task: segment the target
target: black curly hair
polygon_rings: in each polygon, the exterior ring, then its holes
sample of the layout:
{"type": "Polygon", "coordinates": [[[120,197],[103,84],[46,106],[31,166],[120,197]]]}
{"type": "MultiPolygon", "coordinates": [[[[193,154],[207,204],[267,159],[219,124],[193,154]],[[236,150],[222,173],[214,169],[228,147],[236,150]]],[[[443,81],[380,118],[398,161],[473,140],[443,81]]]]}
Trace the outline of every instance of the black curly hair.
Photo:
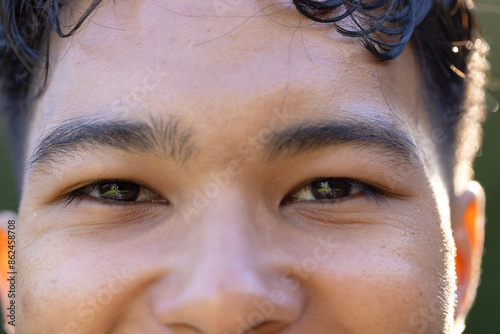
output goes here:
{"type": "MultiPolygon", "coordinates": [[[[443,129],[445,135],[438,145],[442,153],[442,166],[449,177],[450,189],[459,186],[457,180],[472,178],[471,165],[481,142],[481,123],[484,117],[484,91],[485,75],[488,66],[485,56],[488,47],[481,36],[479,24],[473,8],[472,0],[436,0],[432,1],[406,0],[291,0],[298,11],[311,20],[332,25],[343,35],[358,39],[367,50],[383,62],[398,56],[409,42],[414,43],[427,88],[429,107],[435,128],[443,129]],[[432,6],[421,19],[415,19],[423,2],[432,6]]],[[[7,121],[18,174],[22,175],[24,161],[22,161],[24,142],[32,103],[43,90],[49,69],[49,40],[56,33],[61,39],[73,35],[99,6],[103,0],[94,0],[80,18],[70,26],[62,26],[60,18],[61,9],[68,4],[69,0],[2,0],[0,10],[0,108],[7,121]]]]}

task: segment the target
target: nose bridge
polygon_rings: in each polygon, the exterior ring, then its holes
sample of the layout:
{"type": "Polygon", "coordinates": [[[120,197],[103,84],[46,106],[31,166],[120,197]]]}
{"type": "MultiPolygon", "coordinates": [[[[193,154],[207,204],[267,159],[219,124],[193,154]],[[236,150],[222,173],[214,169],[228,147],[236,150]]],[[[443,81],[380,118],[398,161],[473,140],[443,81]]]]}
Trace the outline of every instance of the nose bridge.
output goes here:
{"type": "Polygon", "coordinates": [[[272,293],[279,289],[281,273],[284,267],[278,256],[267,256],[269,242],[260,234],[255,221],[258,216],[253,205],[237,194],[229,192],[214,199],[200,215],[198,220],[191,222],[192,231],[176,268],[172,271],[170,280],[176,282],[176,287],[163,310],[162,322],[168,327],[180,333],[187,329],[205,333],[243,333],[253,330],[256,334],[261,329],[275,331],[292,321],[300,311],[300,299],[292,296],[282,296],[278,301],[272,293]]]}
{"type": "Polygon", "coordinates": [[[200,216],[199,220],[193,223],[193,234],[189,247],[192,255],[188,257],[191,268],[190,275],[184,279],[192,288],[203,287],[205,298],[217,302],[218,299],[237,295],[241,298],[248,296],[255,298],[266,295],[268,289],[267,285],[273,280],[272,276],[278,268],[274,268],[272,261],[263,254],[264,235],[259,235],[255,220],[256,220],[255,206],[245,202],[244,197],[235,192],[228,191],[213,199],[200,216]]]}
{"type": "Polygon", "coordinates": [[[231,271],[238,268],[249,268],[257,269],[265,259],[258,254],[262,251],[261,244],[264,242],[265,236],[258,232],[256,205],[255,203],[249,203],[246,198],[234,191],[229,191],[213,199],[211,204],[204,210],[197,224],[194,238],[200,245],[199,250],[204,254],[200,254],[207,264],[214,262],[222,269],[231,271]]]}

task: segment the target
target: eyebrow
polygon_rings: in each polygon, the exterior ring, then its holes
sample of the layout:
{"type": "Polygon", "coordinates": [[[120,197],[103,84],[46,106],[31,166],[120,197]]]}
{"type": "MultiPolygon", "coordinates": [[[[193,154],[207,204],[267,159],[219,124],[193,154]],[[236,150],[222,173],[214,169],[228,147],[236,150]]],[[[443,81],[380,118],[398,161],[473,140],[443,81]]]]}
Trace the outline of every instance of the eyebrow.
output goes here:
{"type": "MultiPolygon", "coordinates": [[[[150,154],[175,161],[181,165],[191,158],[196,148],[191,138],[192,130],[180,128],[179,121],[174,119],[164,122],[152,119],[148,122],[119,120],[94,120],[72,119],[56,127],[43,137],[28,162],[28,167],[32,168],[47,164],[56,164],[78,151],[107,148],[133,153],[150,154]]],[[[347,144],[352,144],[359,148],[371,147],[379,150],[380,154],[414,165],[415,159],[419,160],[420,155],[416,145],[407,133],[381,121],[368,121],[345,119],[341,121],[329,120],[318,120],[310,122],[302,122],[278,131],[272,131],[263,144],[263,150],[267,155],[269,163],[277,159],[284,158],[347,144]]]]}
{"type": "Polygon", "coordinates": [[[420,151],[408,133],[394,126],[379,120],[366,121],[354,119],[345,119],[340,121],[332,120],[322,120],[297,124],[279,131],[272,132],[268,137],[264,145],[268,155],[268,161],[271,162],[277,159],[307,153],[345,144],[351,144],[360,149],[368,147],[378,149],[378,153],[396,160],[412,165],[421,158],[420,151]]]}
{"type": "Polygon", "coordinates": [[[195,146],[191,139],[191,131],[180,127],[179,120],[173,119],[166,122],[152,119],[148,122],[120,120],[94,120],[72,119],[56,127],[43,137],[28,162],[28,169],[50,163],[55,164],[61,160],[66,159],[74,153],[83,150],[108,148],[131,153],[152,154],[159,157],[168,158],[182,165],[194,154],[195,146]]]}

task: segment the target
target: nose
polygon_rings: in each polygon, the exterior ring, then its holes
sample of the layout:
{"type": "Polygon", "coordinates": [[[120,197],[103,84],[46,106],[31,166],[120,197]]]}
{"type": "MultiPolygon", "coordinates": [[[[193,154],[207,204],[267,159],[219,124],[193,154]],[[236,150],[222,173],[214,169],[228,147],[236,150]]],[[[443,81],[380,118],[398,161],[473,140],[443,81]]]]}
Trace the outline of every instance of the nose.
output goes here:
{"type": "Polygon", "coordinates": [[[291,291],[284,282],[283,277],[289,266],[286,256],[272,240],[273,231],[264,232],[258,227],[266,224],[257,224],[257,220],[266,218],[256,212],[254,208],[247,208],[234,196],[218,196],[191,224],[191,232],[178,257],[175,268],[159,283],[166,288],[161,290],[155,312],[159,321],[173,333],[192,334],[260,334],[281,333],[299,318],[303,307],[303,300],[300,290],[291,291]]]}

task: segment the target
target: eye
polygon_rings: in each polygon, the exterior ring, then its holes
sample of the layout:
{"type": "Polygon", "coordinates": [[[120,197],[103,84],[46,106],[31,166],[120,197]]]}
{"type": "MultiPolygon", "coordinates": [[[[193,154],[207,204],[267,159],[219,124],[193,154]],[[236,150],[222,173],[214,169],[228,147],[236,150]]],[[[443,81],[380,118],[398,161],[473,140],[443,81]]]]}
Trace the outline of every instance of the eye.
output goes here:
{"type": "Polygon", "coordinates": [[[65,202],[68,204],[74,201],[81,201],[85,199],[105,201],[110,204],[116,203],[120,203],[124,204],[129,203],[143,202],[162,203],[168,203],[168,201],[159,195],[144,187],[136,183],[123,180],[103,180],[85,186],[71,192],[65,202]]]}
{"type": "Polygon", "coordinates": [[[382,191],[372,186],[363,183],[357,180],[346,178],[323,178],[314,180],[294,190],[282,200],[282,205],[290,204],[295,202],[314,201],[321,201],[332,202],[349,197],[353,197],[359,195],[367,197],[371,199],[385,201],[382,191]]]}

